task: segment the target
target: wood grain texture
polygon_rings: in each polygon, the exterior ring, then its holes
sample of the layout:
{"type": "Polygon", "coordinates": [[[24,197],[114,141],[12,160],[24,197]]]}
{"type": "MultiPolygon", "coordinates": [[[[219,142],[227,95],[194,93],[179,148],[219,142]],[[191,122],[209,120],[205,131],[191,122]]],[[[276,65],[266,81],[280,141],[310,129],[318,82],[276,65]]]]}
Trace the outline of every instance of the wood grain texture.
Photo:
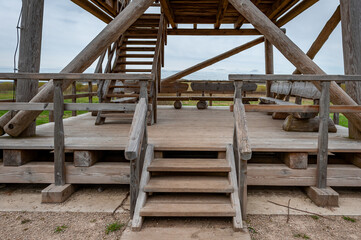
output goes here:
{"type": "Polygon", "coordinates": [[[152,163],[148,168],[148,171],[155,172],[229,172],[231,171],[229,163],[224,159],[195,159],[169,158],[164,159],[155,159],[152,163]]]}

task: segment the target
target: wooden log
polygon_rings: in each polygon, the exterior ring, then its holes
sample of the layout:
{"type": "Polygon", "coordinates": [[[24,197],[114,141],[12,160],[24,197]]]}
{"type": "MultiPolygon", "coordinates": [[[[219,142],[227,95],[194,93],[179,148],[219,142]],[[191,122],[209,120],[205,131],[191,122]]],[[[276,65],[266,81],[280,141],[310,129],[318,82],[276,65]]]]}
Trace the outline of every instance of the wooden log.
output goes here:
{"type": "MultiPolygon", "coordinates": [[[[153,2],[153,0],[134,0],[110,23],[105,27],[91,43],[86,47],[61,71],[62,73],[79,72],[83,72],[103,53],[110,44],[118,39],[120,35],[124,33],[145,11],[153,2]]],[[[12,136],[18,136],[41,112],[30,112],[20,111],[5,127],[5,131],[12,136]]],[[[30,102],[47,102],[51,100],[53,96],[54,87],[51,80],[30,102]]],[[[64,81],[63,88],[64,90],[72,83],[72,79],[68,81],[64,81]]]]}
{"type": "Polygon", "coordinates": [[[318,206],[323,207],[338,207],[339,205],[339,194],[331,188],[330,187],[324,188],[319,188],[311,186],[306,188],[306,193],[311,200],[318,206]]]}
{"type": "Polygon", "coordinates": [[[248,36],[261,35],[259,31],[255,29],[168,29],[167,32],[168,35],[172,35],[183,36],[187,35],[188,36],[222,36],[226,35],[231,36],[229,35],[238,36],[244,36],[244,35],[248,36]]]}
{"type": "MultiPolygon", "coordinates": [[[[42,38],[43,15],[44,9],[44,0],[22,0],[22,8],[21,29],[19,49],[19,57],[18,72],[33,72],[38,73],[40,69],[41,46],[42,38]]],[[[18,80],[16,86],[16,102],[29,102],[38,92],[38,80],[18,80]]],[[[30,124],[22,133],[21,136],[24,137],[34,136],[36,133],[36,123],[33,118],[30,124]]]]}
{"type": "Polygon", "coordinates": [[[111,22],[113,18],[108,15],[93,4],[86,0],[70,0],[85,10],[101,20],[107,24],[111,22]]]}
{"type": "Polygon", "coordinates": [[[176,100],[174,103],[174,108],[177,109],[181,109],[182,107],[182,102],[180,100],[176,100]]]}
{"type": "MultiPolygon", "coordinates": [[[[360,14],[361,8],[361,2],[357,0],[341,0],[342,32],[343,40],[343,44],[344,64],[345,74],[354,75],[361,74],[361,18],[360,14]]],[[[357,104],[361,105],[361,81],[356,82],[346,82],[346,91],[349,95],[357,104]]],[[[349,127],[349,137],[356,139],[361,139],[361,124],[350,120],[348,127],[349,127]]]]}
{"type": "Polygon", "coordinates": [[[277,21],[276,24],[279,27],[283,26],[293,19],[306,10],[312,6],[320,0],[304,0],[301,2],[288,12],[277,21]]]}
{"type": "MultiPolygon", "coordinates": [[[[202,82],[194,82],[196,81],[192,82],[191,83],[192,92],[211,93],[234,93],[234,84],[231,82],[206,82],[208,81],[202,82]]],[[[242,88],[243,93],[244,91],[251,92],[256,91],[257,87],[257,83],[243,83],[242,88]]]]}
{"type": "MultiPolygon", "coordinates": [[[[265,73],[268,74],[274,74],[274,68],[273,51],[273,46],[266,38],[265,40],[265,73]]],[[[271,92],[271,88],[272,82],[270,81],[266,81],[266,96],[269,97],[273,97],[271,92]]]]}
{"type": "MultiPolygon", "coordinates": [[[[330,119],[329,117],[330,95],[329,89],[331,84],[328,82],[324,82],[320,85],[322,85],[320,102],[319,124],[318,143],[317,166],[317,182],[316,187],[323,189],[327,187],[327,175],[328,153],[328,132],[330,119]]],[[[331,120],[332,124],[334,122],[331,120]]]]}
{"type": "Polygon", "coordinates": [[[61,80],[54,80],[54,95],[53,99],[54,103],[54,157],[54,172],[55,186],[63,186],[65,183],[65,151],[64,153],[65,146],[64,131],[63,122],[64,106],[64,102],[62,90],[62,84],[63,84],[61,80]]]}
{"type": "Polygon", "coordinates": [[[74,166],[77,167],[89,167],[95,164],[102,156],[102,151],[97,151],[75,150],[73,154],[74,162],[74,166]]]}
{"type": "Polygon", "coordinates": [[[171,83],[183,77],[200,70],[213,64],[243,51],[261,43],[264,41],[264,37],[260,37],[250,42],[240,46],[232,49],[215,57],[211,58],[193,66],[173,75],[170,76],[164,79],[162,79],[162,84],[169,83],[171,83]]]}
{"type": "Polygon", "coordinates": [[[295,169],[306,169],[308,165],[308,153],[282,153],[281,156],[282,161],[290,168],[295,169]]]}
{"type": "MultiPolygon", "coordinates": [[[[257,29],[276,47],[277,47],[280,52],[294,65],[304,74],[325,74],[325,72],[318,66],[294,43],[268,18],[253,4],[247,0],[229,0],[230,3],[257,29]]],[[[331,82],[330,93],[332,103],[338,105],[357,105],[357,103],[338,86],[336,82],[331,82]]],[[[361,113],[357,113],[353,114],[345,114],[349,121],[352,122],[361,132],[361,113]]],[[[313,82],[320,91],[321,85],[317,82],[313,82]]]]}
{"type": "Polygon", "coordinates": [[[197,109],[202,110],[207,109],[208,108],[208,104],[207,101],[201,100],[197,102],[197,109]]]}
{"type": "Polygon", "coordinates": [[[37,156],[37,151],[29,150],[3,150],[3,165],[6,166],[20,166],[26,163],[31,161],[36,160],[37,156]]]}
{"type": "Polygon", "coordinates": [[[273,112],[272,115],[272,119],[277,119],[284,120],[290,115],[289,113],[279,112],[273,112]]]}
{"type": "MultiPolygon", "coordinates": [[[[286,131],[295,132],[318,132],[319,130],[320,119],[318,116],[313,118],[303,119],[296,118],[295,116],[291,115],[289,115],[284,122],[282,126],[282,129],[286,131]]],[[[336,133],[337,132],[337,128],[336,128],[334,123],[333,123],[332,119],[328,118],[328,131],[332,133],[336,133]]]]}
{"type": "MultiPolygon", "coordinates": [[[[338,6],[336,10],[324,27],[308,51],[307,54],[311,59],[315,59],[314,58],[321,49],[331,34],[337,26],[339,23],[341,19],[340,6],[338,6]]],[[[297,69],[292,73],[295,74],[301,74],[301,72],[297,69]]]]}
{"type": "Polygon", "coordinates": [[[42,199],[41,200],[42,203],[61,203],[65,201],[72,195],[75,190],[75,189],[74,185],[70,184],[66,184],[61,186],[56,186],[55,184],[51,184],[46,188],[42,190],[41,195],[42,199]]]}

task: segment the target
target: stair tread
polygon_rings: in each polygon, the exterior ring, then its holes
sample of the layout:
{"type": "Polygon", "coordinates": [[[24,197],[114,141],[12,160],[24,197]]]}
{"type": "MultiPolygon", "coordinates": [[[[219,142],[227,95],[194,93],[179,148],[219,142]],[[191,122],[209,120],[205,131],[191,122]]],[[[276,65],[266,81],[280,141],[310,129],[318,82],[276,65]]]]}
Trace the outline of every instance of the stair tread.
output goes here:
{"type": "Polygon", "coordinates": [[[144,192],[187,192],[210,193],[233,193],[233,188],[229,182],[228,177],[222,176],[173,176],[152,176],[149,182],[144,188],[144,192]]]}
{"type": "Polygon", "coordinates": [[[164,159],[163,157],[158,159],[154,159],[151,164],[148,168],[148,171],[166,171],[173,172],[171,171],[178,172],[230,172],[231,169],[229,164],[226,159],[194,159],[168,158],[164,159]]]}
{"type": "Polygon", "coordinates": [[[140,216],[155,216],[184,217],[188,216],[199,217],[231,217],[235,216],[235,211],[231,205],[230,198],[224,195],[212,194],[180,194],[174,195],[168,194],[166,195],[155,195],[148,198],[147,202],[140,212],[140,216]]]}

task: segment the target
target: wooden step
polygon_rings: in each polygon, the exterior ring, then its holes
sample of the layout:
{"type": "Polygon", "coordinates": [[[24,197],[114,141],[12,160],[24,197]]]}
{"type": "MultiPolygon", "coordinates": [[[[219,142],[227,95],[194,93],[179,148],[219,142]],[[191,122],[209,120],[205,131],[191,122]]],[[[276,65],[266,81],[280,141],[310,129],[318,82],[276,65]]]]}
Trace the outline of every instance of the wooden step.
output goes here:
{"type": "Polygon", "coordinates": [[[154,159],[149,167],[148,166],[148,171],[165,172],[230,172],[231,170],[229,163],[224,159],[190,159],[164,158],[159,159],[154,159]]]}
{"type": "Polygon", "coordinates": [[[177,195],[169,194],[164,195],[154,195],[148,198],[145,206],[141,209],[140,214],[141,216],[176,217],[232,217],[236,215],[235,211],[232,207],[230,200],[230,198],[225,195],[213,194],[175,194],[177,195]]]}
{"type": "Polygon", "coordinates": [[[223,176],[152,176],[149,182],[144,189],[145,192],[185,192],[192,193],[196,192],[201,193],[233,193],[233,188],[230,184],[228,178],[223,176]]]}
{"type": "Polygon", "coordinates": [[[127,61],[125,62],[117,62],[118,65],[151,65],[154,63],[150,61],[127,61]]]}
{"type": "Polygon", "coordinates": [[[144,14],[138,18],[141,19],[148,19],[146,20],[151,19],[155,19],[159,20],[161,15],[159,14],[144,14]]]}
{"type": "Polygon", "coordinates": [[[154,58],[154,54],[120,54],[119,57],[132,58],[154,58]]]}
{"type": "Polygon", "coordinates": [[[128,45],[156,45],[156,41],[137,41],[133,40],[135,41],[126,41],[125,43],[128,45]]]}
{"type": "Polygon", "coordinates": [[[136,39],[157,39],[157,34],[125,34],[126,39],[127,38],[136,39]]]}
{"type": "Polygon", "coordinates": [[[119,69],[118,72],[152,72],[152,69],[119,69]]]}
{"type": "Polygon", "coordinates": [[[147,51],[153,51],[153,52],[155,51],[155,47],[120,47],[120,50],[127,51],[138,51],[142,52],[147,51]]]}
{"type": "Polygon", "coordinates": [[[107,94],[106,97],[110,98],[115,97],[119,98],[128,97],[139,97],[139,94],[125,94],[117,93],[113,93],[111,94],[107,94]]]}

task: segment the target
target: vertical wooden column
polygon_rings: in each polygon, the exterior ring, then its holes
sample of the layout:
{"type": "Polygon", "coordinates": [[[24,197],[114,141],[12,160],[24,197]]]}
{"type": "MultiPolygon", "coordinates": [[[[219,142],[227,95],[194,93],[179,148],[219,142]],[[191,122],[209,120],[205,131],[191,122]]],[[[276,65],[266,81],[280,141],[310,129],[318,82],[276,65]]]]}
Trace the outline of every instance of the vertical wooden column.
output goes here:
{"type": "MultiPolygon", "coordinates": [[[[274,74],[274,68],[273,51],[273,46],[266,38],[265,40],[265,73],[268,74],[274,74]]],[[[270,81],[266,81],[266,96],[268,97],[272,97],[271,94],[271,86],[272,82],[270,81]]]]}
{"type": "Polygon", "coordinates": [[[88,90],[89,94],[88,101],[90,103],[94,102],[92,100],[92,95],[91,95],[93,91],[92,88],[93,90],[93,81],[89,81],[88,84],[88,90]]]}
{"type": "MultiPolygon", "coordinates": [[[[76,88],[76,81],[74,81],[73,83],[72,81],[71,89],[72,99],[72,103],[76,103],[77,98],[76,97],[76,91],[77,93],[76,88]]],[[[77,116],[77,111],[72,111],[72,116],[77,116]]]]}
{"type": "MultiPolygon", "coordinates": [[[[345,74],[350,75],[361,75],[361,8],[361,0],[340,0],[341,4],[341,14],[342,32],[343,44],[344,62],[345,74]]],[[[346,91],[357,104],[361,105],[361,81],[356,82],[350,81],[346,83],[346,91]]],[[[356,123],[349,122],[349,137],[356,139],[361,139],[361,131],[356,128],[361,126],[355,126],[356,123]]]]}
{"type": "MultiPolygon", "coordinates": [[[[18,72],[29,72],[38,73],[40,69],[41,48],[43,19],[44,0],[22,0],[22,12],[21,29],[19,53],[18,72]]],[[[38,80],[18,80],[16,88],[16,102],[29,102],[38,92],[38,80]]],[[[25,137],[30,136],[34,136],[36,133],[36,124],[35,120],[22,132],[21,136],[25,137]]]]}
{"type": "Polygon", "coordinates": [[[329,117],[330,95],[329,90],[330,86],[330,82],[321,82],[321,93],[319,115],[320,120],[319,125],[318,145],[317,166],[317,188],[327,188],[327,175],[328,153],[328,123],[329,117]]]}

